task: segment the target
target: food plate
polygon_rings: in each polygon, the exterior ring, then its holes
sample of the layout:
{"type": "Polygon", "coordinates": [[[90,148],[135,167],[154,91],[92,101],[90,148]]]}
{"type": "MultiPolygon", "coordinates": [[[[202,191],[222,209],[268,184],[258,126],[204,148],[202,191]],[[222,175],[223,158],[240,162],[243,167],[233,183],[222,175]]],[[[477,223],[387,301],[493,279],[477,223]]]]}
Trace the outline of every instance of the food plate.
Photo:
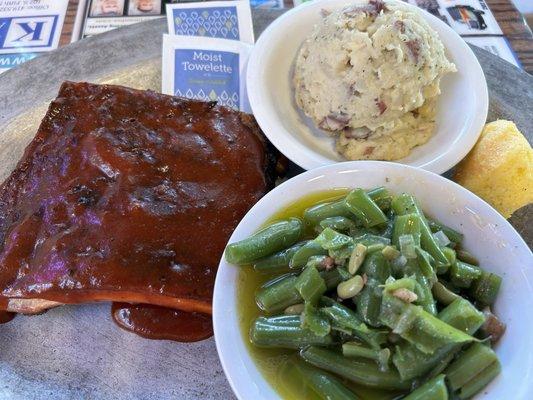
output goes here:
{"type": "MultiPolygon", "coordinates": [[[[292,77],[293,62],[302,43],[312,31],[314,25],[321,20],[321,9],[336,10],[354,3],[350,0],[322,0],[307,3],[288,12],[269,26],[257,42],[250,58],[247,79],[250,103],[255,117],[270,141],[290,159],[305,170],[345,160],[335,151],[334,140],[314,126],[313,122],[302,113],[295,104],[292,77]]],[[[441,87],[442,92],[437,101],[436,131],[427,143],[413,149],[410,155],[397,162],[423,168],[440,174],[448,170],[463,158],[474,145],[486,120],[488,105],[487,87],[483,72],[475,56],[466,43],[445,23],[427,12],[417,9],[433,29],[437,31],[447,51],[448,58],[456,65],[458,72],[446,75],[442,80],[441,87]]]]}
{"type": "MultiPolygon", "coordinates": [[[[230,243],[245,239],[255,232],[276,212],[310,193],[338,188],[370,188],[384,186],[396,193],[408,192],[419,200],[425,213],[464,234],[464,248],[478,257],[480,262],[487,270],[503,277],[503,281],[495,307],[495,312],[507,325],[507,331],[495,348],[502,365],[502,373],[475,398],[487,400],[499,400],[506,396],[509,387],[513,387],[513,399],[520,400],[530,399],[533,395],[533,381],[522,378],[533,373],[533,338],[528,333],[529,322],[533,317],[533,300],[531,296],[533,281],[533,254],[520,236],[504,218],[484,201],[455,183],[433,173],[400,164],[370,161],[358,161],[334,164],[308,171],[282,184],[263,197],[243,218],[230,239],[230,243]]],[[[215,337],[220,358],[228,379],[239,399],[273,399],[278,397],[256,367],[245,345],[239,322],[239,303],[237,299],[237,285],[240,267],[229,264],[222,258],[217,275],[213,303],[213,316],[215,337]]]]}
{"type": "MultiPolygon", "coordinates": [[[[104,399],[154,399],[175,398],[198,399],[230,399],[234,398],[218,360],[213,339],[191,344],[147,340],[126,332],[113,325],[108,304],[89,304],[81,306],[67,306],[51,310],[42,316],[20,317],[0,327],[0,339],[3,344],[0,353],[0,397],[12,399],[66,399],[81,398],[104,399]]],[[[160,90],[161,50],[162,33],[166,31],[166,22],[162,19],[127,27],[93,37],[39,57],[0,76],[0,180],[5,179],[21,156],[25,146],[33,137],[51,99],[55,98],[60,84],[65,80],[115,83],[145,89],[160,90]]],[[[474,49],[487,76],[490,98],[489,120],[504,118],[514,120],[525,134],[533,132],[530,116],[533,112],[529,99],[533,96],[533,80],[531,76],[483,50],[474,49]]],[[[281,11],[263,11],[253,13],[256,37],[281,11]]],[[[526,239],[531,238],[533,224],[525,209],[512,219],[514,225],[522,228],[521,233],[526,239]]]]}

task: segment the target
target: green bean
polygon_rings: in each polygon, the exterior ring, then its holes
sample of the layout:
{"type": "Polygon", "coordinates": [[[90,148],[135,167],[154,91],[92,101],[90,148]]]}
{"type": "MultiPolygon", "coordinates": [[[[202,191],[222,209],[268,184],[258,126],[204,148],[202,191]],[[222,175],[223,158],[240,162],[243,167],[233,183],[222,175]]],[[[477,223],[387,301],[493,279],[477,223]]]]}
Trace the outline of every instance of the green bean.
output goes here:
{"type": "Polygon", "coordinates": [[[432,288],[432,292],[434,296],[440,304],[447,305],[451,304],[454,301],[461,298],[460,296],[449,289],[441,282],[435,282],[432,288]]]}
{"type": "Polygon", "coordinates": [[[366,256],[365,259],[358,272],[361,274],[366,274],[367,278],[371,278],[377,280],[380,284],[384,284],[386,280],[391,274],[391,269],[389,264],[381,252],[375,252],[366,256]]]}
{"type": "Polygon", "coordinates": [[[290,247],[265,258],[263,258],[255,262],[253,266],[255,271],[263,273],[283,272],[287,272],[289,269],[289,265],[290,261],[297,250],[303,246],[306,242],[300,242],[290,247]]]}
{"type": "Polygon", "coordinates": [[[422,309],[421,307],[406,303],[386,293],[383,296],[380,317],[380,321],[424,353],[432,354],[440,348],[450,344],[470,343],[476,339],[440,320],[422,309]]]}
{"type": "Polygon", "coordinates": [[[383,288],[384,293],[390,294],[394,292],[399,289],[406,289],[410,291],[414,291],[416,286],[416,280],[411,277],[405,277],[400,279],[387,279],[383,288]]]}
{"type": "Polygon", "coordinates": [[[456,261],[457,257],[456,256],[456,252],[452,249],[448,247],[443,247],[442,250],[448,261],[450,265],[453,265],[456,261]]]}
{"type": "Polygon", "coordinates": [[[456,261],[455,263],[451,265],[450,272],[450,279],[452,284],[460,288],[468,288],[472,285],[473,281],[477,280],[481,276],[482,272],[480,268],[460,261],[456,261]]]}
{"type": "Polygon", "coordinates": [[[325,282],[315,267],[310,266],[305,268],[301,274],[298,277],[295,283],[295,287],[298,292],[305,302],[310,302],[316,304],[322,295],[327,289],[325,282]]]}
{"type": "Polygon", "coordinates": [[[339,216],[335,216],[333,217],[329,217],[324,219],[319,223],[320,231],[326,228],[330,228],[336,231],[343,232],[349,232],[355,228],[355,223],[347,217],[339,216]]]}
{"type": "Polygon", "coordinates": [[[472,298],[482,305],[492,305],[496,298],[500,288],[503,279],[499,276],[482,270],[479,279],[475,281],[470,289],[469,293],[472,298]]]}
{"type": "Polygon", "coordinates": [[[448,247],[443,247],[441,249],[443,253],[446,257],[448,261],[448,265],[440,264],[437,267],[437,273],[440,275],[444,274],[448,272],[450,268],[450,266],[456,263],[456,252],[452,249],[448,247]]]}
{"type": "Polygon", "coordinates": [[[381,348],[381,346],[387,343],[389,334],[388,330],[368,328],[366,332],[358,331],[353,332],[356,337],[371,346],[372,348],[377,349],[381,348]]]}
{"type": "Polygon", "coordinates": [[[421,217],[417,214],[406,214],[402,215],[396,215],[394,222],[394,226],[392,236],[392,243],[398,248],[400,248],[399,237],[408,234],[413,236],[416,246],[420,246],[421,228],[421,217]]]}
{"type": "Polygon", "coordinates": [[[327,288],[327,290],[331,290],[337,287],[339,283],[343,281],[351,278],[351,274],[345,269],[341,267],[338,267],[328,271],[321,271],[321,276],[324,280],[327,288]]]}
{"type": "Polygon", "coordinates": [[[402,215],[414,213],[418,214],[421,218],[421,247],[425,250],[434,258],[437,263],[447,265],[448,261],[433,236],[423,212],[415,198],[413,196],[406,194],[401,194],[393,199],[391,206],[397,215],[402,215]]]}
{"type": "Polygon", "coordinates": [[[322,296],[320,303],[324,307],[320,310],[328,317],[333,328],[343,331],[349,331],[360,339],[367,343],[374,348],[380,348],[380,346],[386,342],[386,332],[372,330],[367,327],[353,310],[327,297],[322,296]]]}
{"type": "Polygon", "coordinates": [[[389,349],[378,349],[368,348],[363,346],[359,343],[355,342],[347,342],[342,345],[342,351],[344,356],[350,358],[363,358],[370,359],[376,362],[381,372],[382,371],[388,371],[388,365],[391,353],[389,349]]]}
{"type": "Polygon", "coordinates": [[[461,233],[438,222],[432,219],[427,218],[429,227],[433,233],[440,231],[444,232],[448,239],[453,242],[457,244],[461,243],[464,237],[465,236],[461,233]]]}
{"type": "Polygon", "coordinates": [[[301,326],[299,316],[282,316],[268,318],[264,317],[260,317],[256,319],[251,328],[250,335],[250,339],[253,344],[260,347],[296,349],[310,345],[332,345],[334,341],[331,335],[320,336],[301,326]]]}
{"type": "Polygon", "coordinates": [[[286,248],[298,241],[303,233],[303,224],[301,220],[297,218],[291,218],[274,223],[251,236],[243,240],[229,244],[226,248],[225,253],[226,261],[231,264],[242,265],[248,264],[252,262],[286,248]]]}
{"type": "Polygon", "coordinates": [[[392,194],[384,187],[378,187],[371,190],[367,191],[368,196],[378,205],[380,209],[385,210],[389,210],[392,199],[392,194]]]}
{"type": "Polygon", "coordinates": [[[365,386],[395,390],[408,390],[411,386],[411,381],[402,381],[397,372],[392,369],[388,371],[380,371],[375,363],[364,359],[353,360],[344,357],[339,353],[329,350],[313,346],[300,350],[300,356],[306,361],[317,367],[336,374],[351,381],[365,386]]]}
{"type": "Polygon", "coordinates": [[[381,304],[382,290],[379,285],[384,284],[386,280],[391,274],[390,266],[381,252],[375,252],[368,255],[360,268],[359,273],[367,275],[367,282],[364,288],[358,296],[353,299],[356,305],[358,314],[364,322],[371,326],[376,327],[382,326],[379,319],[381,304]]]}
{"type": "Polygon", "coordinates": [[[467,399],[472,397],[478,393],[490,383],[501,371],[501,363],[497,360],[491,364],[480,372],[475,378],[463,386],[460,390],[458,394],[459,399],[467,399]]]}
{"type": "Polygon", "coordinates": [[[453,391],[457,391],[469,383],[475,381],[478,375],[486,368],[494,363],[498,363],[498,359],[495,353],[487,346],[478,343],[474,343],[448,366],[445,371],[450,387],[453,391]]]}
{"type": "Polygon", "coordinates": [[[367,227],[371,227],[383,224],[387,222],[387,218],[383,212],[364,190],[360,189],[355,189],[348,194],[345,200],[346,207],[367,227]]]}
{"type": "Polygon", "coordinates": [[[312,303],[307,302],[304,307],[304,311],[301,319],[303,328],[307,328],[315,334],[319,336],[325,336],[329,334],[331,330],[331,326],[327,317],[321,314],[312,303]]]}
{"type": "Polygon", "coordinates": [[[397,369],[402,379],[409,379],[418,378],[426,374],[431,370],[440,366],[440,369],[444,368],[452,360],[447,358],[451,352],[456,352],[462,347],[459,345],[448,345],[443,347],[431,354],[424,353],[408,343],[403,342],[396,346],[392,359],[393,363],[397,369]]]}
{"type": "Polygon", "coordinates": [[[472,265],[479,266],[479,262],[477,258],[467,251],[463,249],[457,249],[456,254],[458,259],[464,262],[472,265]]]}
{"type": "Polygon", "coordinates": [[[456,354],[460,349],[458,345],[457,350],[457,351],[453,350],[449,353],[444,355],[438,362],[435,366],[435,367],[430,370],[424,378],[425,379],[431,379],[441,374],[444,370],[451,362],[455,357],[456,354]]]}
{"type": "Polygon", "coordinates": [[[402,399],[405,400],[448,400],[449,396],[445,382],[445,376],[441,374],[430,380],[402,399]]]}
{"type": "Polygon", "coordinates": [[[345,204],[344,198],[341,199],[336,201],[318,204],[306,209],[303,216],[304,220],[308,225],[312,226],[316,226],[323,220],[327,218],[334,217],[344,217],[349,218],[354,216],[348,209],[345,204]]]}
{"type": "Polygon", "coordinates": [[[309,267],[313,267],[319,270],[321,270],[325,269],[328,257],[329,256],[322,255],[320,256],[311,256],[308,260],[304,269],[309,267]]]}
{"type": "Polygon", "coordinates": [[[433,315],[437,315],[437,310],[436,303],[433,297],[432,290],[432,285],[429,281],[425,276],[421,274],[417,274],[416,277],[417,285],[415,288],[415,292],[418,297],[417,304],[421,306],[425,311],[433,315]]]}
{"type": "Polygon", "coordinates": [[[432,286],[437,281],[437,277],[434,269],[433,268],[433,263],[434,261],[430,254],[418,247],[416,247],[415,250],[417,257],[417,262],[420,273],[425,277],[426,277],[432,286]]]}
{"type": "MultiPolygon", "coordinates": [[[[462,343],[446,345],[440,348],[430,355],[421,351],[412,344],[403,343],[395,347],[397,348],[393,357],[393,362],[403,379],[410,379],[421,376],[433,369],[441,371],[450,362],[453,357],[462,347],[462,343]],[[451,353],[452,357],[449,357],[451,353]]],[[[467,333],[472,333],[478,330],[480,321],[476,317],[479,312],[470,302],[465,303],[461,302],[461,307],[453,307],[447,310],[449,306],[445,308],[439,313],[438,318],[443,322],[455,328],[467,333]]]]}
{"type": "Polygon", "coordinates": [[[413,196],[406,193],[401,194],[393,197],[393,199],[391,203],[391,207],[397,215],[403,215],[413,213],[420,214],[422,211],[418,203],[413,196]]]}
{"type": "Polygon", "coordinates": [[[307,264],[308,260],[311,256],[327,255],[328,253],[320,244],[312,240],[311,240],[304,243],[293,255],[289,263],[289,267],[292,269],[302,268],[307,264]]]}
{"type": "Polygon", "coordinates": [[[364,288],[358,296],[353,299],[356,306],[358,314],[363,321],[369,325],[375,327],[379,327],[383,325],[380,322],[379,317],[381,306],[381,297],[382,291],[377,281],[370,278],[364,288]]]}
{"type": "Polygon", "coordinates": [[[344,330],[356,330],[364,329],[364,324],[353,310],[339,303],[328,297],[323,296],[320,301],[320,304],[324,307],[320,310],[326,315],[334,325],[344,330]]]}
{"type": "Polygon", "coordinates": [[[485,320],[483,313],[479,311],[467,300],[459,297],[438,314],[438,318],[445,321],[457,329],[469,335],[473,335],[483,324],[485,320]]]}
{"type": "MultiPolygon", "coordinates": [[[[345,196],[344,198],[334,201],[315,205],[309,208],[304,211],[304,221],[311,226],[316,226],[324,219],[332,217],[342,217],[351,218],[354,216],[345,205],[345,196]]],[[[382,209],[389,209],[392,197],[386,188],[382,187],[378,187],[367,192],[368,196],[382,209]]]]}
{"type": "Polygon", "coordinates": [[[437,314],[436,304],[432,292],[432,288],[433,284],[436,280],[436,276],[430,264],[428,259],[424,258],[424,251],[417,247],[415,248],[417,256],[416,260],[414,259],[408,259],[406,264],[404,267],[404,272],[406,276],[414,276],[416,283],[414,291],[418,297],[416,303],[424,308],[423,309],[433,315],[437,314]]]}
{"type": "Polygon", "coordinates": [[[367,232],[363,234],[355,236],[354,239],[354,243],[359,243],[363,244],[368,247],[369,247],[376,244],[381,244],[385,246],[391,244],[391,240],[385,237],[377,235],[372,234],[367,232]]]}
{"type": "MultiPolygon", "coordinates": [[[[309,388],[322,400],[358,400],[359,398],[345,386],[336,377],[306,363],[300,360],[295,360],[291,358],[282,366],[282,375],[285,379],[296,380],[303,383],[304,386],[309,388]]],[[[300,395],[303,393],[299,392],[294,394],[300,395]]]]}
{"type": "Polygon", "coordinates": [[[286,274],[272,280],[263,285],[256,293],[256,303],[260,309],[270,314],[280,312],[289,306],[300,303],[304,301],[295,286],[298,276],[291,274],[286,274]]]}
{"type": "Polygon", "coordinates": [[[350,257],[352,253],[355,246],[353,244],[349,244],[345,246],[338,249],[333,249],[328,251],[329,256],[334,259],[336,264],[338,265],[346,263],[346,262],[350,257]]]}
{"type": "Polygon", "coordinates": [[[348,236],[341,233],[337,232],[330,228],[326,228],[313,240],[327,250],[331,250],[338,249],[353,243],[352,238],[348,236]]]}
{"type": "Polygon", "coordinates": [[[385,247],[385,245],[381,243],[376,243],[367,246],[367,251],[366,249],[367,254],[369,254],[375,252],[381,252],[385,247]]]}
{"type": "MultiPolygon", "coordinates": [[[[264,284],[256,293],[256,302],[259,308],[269,314],[280,312],[292,305],[300,303],[304,300],[296,288],[296,283],[298,280],[298,276],[291,274],[287,274],[276,278],[264,284]]],[[[329,271],[322,271],[320,275],[328,290],[336,288],[338,284],[344,280],[351,278],[351,276],[344,268],[336,268],[329,271]]]]}

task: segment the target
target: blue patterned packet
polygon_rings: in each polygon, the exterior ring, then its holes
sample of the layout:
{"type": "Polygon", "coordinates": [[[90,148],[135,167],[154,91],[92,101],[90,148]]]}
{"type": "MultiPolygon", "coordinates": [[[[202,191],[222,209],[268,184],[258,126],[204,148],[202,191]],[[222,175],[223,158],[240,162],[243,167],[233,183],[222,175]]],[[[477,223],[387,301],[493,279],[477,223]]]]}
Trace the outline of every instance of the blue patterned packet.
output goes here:
{"type": "Polygon", "coordinates": [[[162,93],[204,101],[215,101],[219,104],[243,111],[250,112],[245,85],[246,64],[253,45],[237,41],[215,38],[206,38],[202,37],[163,35],[162,81],[162,93]]]}
{"type": "Polygon", "coordinates": [[[252,44],[254,43],[253,28],[249,1],[245,0],[233,0],[229,1],[216,1],[168,4],[166,10],[169,35],[208,37],[239,41],[252,44]]]}

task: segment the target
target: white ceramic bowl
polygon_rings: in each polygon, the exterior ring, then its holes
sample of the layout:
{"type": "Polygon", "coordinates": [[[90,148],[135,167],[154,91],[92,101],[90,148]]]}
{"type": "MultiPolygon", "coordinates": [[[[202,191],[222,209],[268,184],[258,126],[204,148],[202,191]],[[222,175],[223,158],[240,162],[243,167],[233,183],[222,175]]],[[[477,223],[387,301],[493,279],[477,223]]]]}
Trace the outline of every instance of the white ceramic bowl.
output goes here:
{"type": "MultiPolygon", "coordinates": [[[[304,169],[310,169],[344,160],[334,149],[334,140],[314,126],[313,122],[302,113],[295,104],[292,83],[292,66],[300,46],[312,31],[314,25],[320,21],[322,9],[331,10],[354,4],[354,0],[315,0],[292,9],[277,19],[262,33],[253,50],[248,64],[247,83],[249,101],[254,115],[265,134],[282,153],[304,169]]],[[[446,75],[441,82],[442,93],[438,100],[437,127],[434,136],[425,144],[414,149],[409,156],[397,161],[404,164],[420,167],[440,174],[448,170],[460,161],[474,145],[486,120],[488,108],[488,93],[484,74],[475,56],[463,39],[441,20],[422,10],[404,3],[419,11],[432,28],[437,31],[446,48],[449,59],[456,64],[458,72],[446,75]]]]}
{"type": "MultiPolygon", "coordinates": [[[[478,258],[484,268],[503,276],[503,282],[495,307],[495,312],[507,325],[507,331],[495,349],[503,366],[501,374],[476,398],[486,400],[499,400],[508,398],[510,393],[513,400],[528,400],[533,398],[533,336],[531,332],[533,322],[533,255],[521,237],[503,217],[480,198],[453,182],[433,173],[400,164],[370,161],[357,161],[334,164],[303,173],[282,184],[266,195],[247,213],[230,238],[230,242],[241,240],[254,233],[276,211],[310,193],[340,187],[357,187],[370,188],[383,185],[395,192],[407,192],[416,196],[428,214],[449,226],[465,233],[464,246],[478,258]]],[[[228,264],[223,258],[220,263],[215,283],[213,311],[214,331],[217,348],[225,373],[237,397],[242,400],[271,400],[279,397],[262,376],[249,354],[239,327],[239,307],[237,301],[237,286],[239,267],[228,264]]]]}

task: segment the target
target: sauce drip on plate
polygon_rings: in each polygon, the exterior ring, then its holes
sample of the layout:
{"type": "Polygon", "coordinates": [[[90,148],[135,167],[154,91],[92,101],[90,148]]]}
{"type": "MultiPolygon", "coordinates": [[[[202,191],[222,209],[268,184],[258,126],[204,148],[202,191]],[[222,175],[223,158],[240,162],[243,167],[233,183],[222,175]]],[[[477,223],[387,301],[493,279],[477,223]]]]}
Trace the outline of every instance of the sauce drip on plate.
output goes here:
{"type": "Polygon", "coordinates": [[[10,321],[15,317],[16,313],[12,313],[8,312],[0,311],[0,324],[2,324],[6,323],[10,321]]]}
{"type": "Polygon", "coordinates": [[[213,333],[211,315],[194,312],[185,312],[173,309],[146,304],[113,303],[112,308],[112,316],[115,322],[122,328],[149,339],[161,339],[172,340],[180,342],[190,342],[197,341],[209,338],[213,333]]]}

